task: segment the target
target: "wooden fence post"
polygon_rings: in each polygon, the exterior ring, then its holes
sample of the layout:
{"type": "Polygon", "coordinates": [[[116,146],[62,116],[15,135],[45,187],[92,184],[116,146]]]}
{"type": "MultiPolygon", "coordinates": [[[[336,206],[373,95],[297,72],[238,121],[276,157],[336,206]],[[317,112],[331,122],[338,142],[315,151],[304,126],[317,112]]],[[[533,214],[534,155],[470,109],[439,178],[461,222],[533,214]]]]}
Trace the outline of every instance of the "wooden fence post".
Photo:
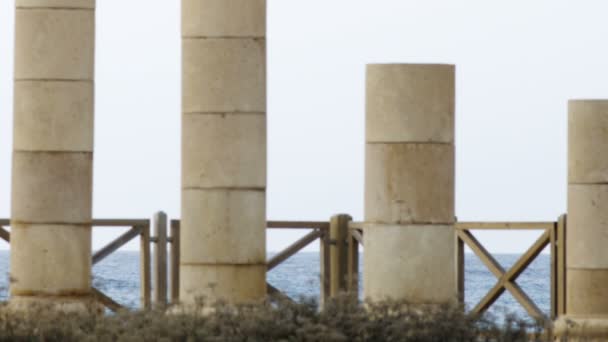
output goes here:
{"type": "Polygon", "coordinates": [[[354,296],[358,299],[359,287],[359,243],[357,239],[352,236],[350,228],[347,232],[347,247],[348,251],[347,274],[347,290],[349,294],[354,296]]]}
{"type": "Polygon", "coordinates": [[[558,281],[557,277],[558,269],[558,253],[557,234],[559,222],[559,218],[558,220],[550,230],[550,295],[550,319],[555,320],[558,315],[558,300],[557,295],[558,281]]]}
{"type": "Polygon", "coordinates": [[[456,234],[457,261],[457,281],[458,299],[460,304],[463,305],[465,304],[465,250],[464,241],[456,234]]]}
{"type": "Polygon", "coordinates": [[[170,265],[171,271],[170,279],[170,283],[171,303],[174,304],[178,303],[179,299],[179,281],[180,247],[180,222],[176,220],[171,220],[171,252],[170,257],[171,261],[170,265]]]}
{"type": "Polygon", "coordinates": [[[151,268],[150,261],[151,263],[150,252],[150,224],[148,223],[147,225],[142,227],[140,239],[140,275],[141,297],[141,305],[143,309],[149,309],[151,306],[151,268]]]}
{"type": "Polygon", "coordinates": [[[567,219],[567,215],[565,214],[559,217],[557,228],[557,280],[556,278],[557,286],[557,316],[566,314],[566,290],[567,292],[566,283],[566,253],[567,243],[566,239],[567,219]]]}
{"type": "Polygon", "coordinates": [[[330,241],[330,296],[333,297],[337,296],[341,292],[345,292],[347,289],[348,252],[347,246],[348,228],[348,222],[352,220],[352,219],[349,215],[341,214],[339,215],[331,216],[329,233],[330,241]]]}
{"type": "Polygon", "coordinates": [[[329,298],[330,290],[330,270],[331,266],[330,259],[330,243],[329,232],[325,228],[322,232],[320,239],[320,305],[322,309],[329,298]]]}
{"type": "Polygon", "coordinates": [[[163,212],[157,212],[154,216],[153,224],[154,228],[154,240],[155,244],[153,249],[155,269],[154,270],[154,301],[156,306],[163,307],[167,306],[167,228],[167,215],[163,212]]]}

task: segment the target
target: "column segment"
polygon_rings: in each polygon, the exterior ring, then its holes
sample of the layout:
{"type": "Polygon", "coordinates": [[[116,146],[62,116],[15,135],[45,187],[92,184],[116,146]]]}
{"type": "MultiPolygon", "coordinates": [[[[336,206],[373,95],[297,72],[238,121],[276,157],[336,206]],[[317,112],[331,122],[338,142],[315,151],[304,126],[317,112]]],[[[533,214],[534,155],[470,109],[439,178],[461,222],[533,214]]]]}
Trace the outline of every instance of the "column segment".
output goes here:
{"type": "Polygon", "coordinates": [[[182,204],[180,286],[180,300],[188,305],[200,297],[212,302],[220,299],[232,302],[245,302],[263,298],[266,294],[265,200],[266,178],[266,51],[265,32],[266,0],[182,0],[182,204]]]}
{"type": "Polygon", "coordinates": [[[14,88],[14,129],[12,186],[10,292],[12,305],[47,302],[82,306],[91,304],[91,246],[94,86],[95,0],[16,0],[14,88]]]}
{"type": "Polygon", "coordinates": [[[416,303],[441,303],[455,300],[457,296],[454,220],[454,107],[455,87],[454,65],[394,64],[373,64],[367,66],[366,95],[366,159],[365,182],[365,216],[364,291],[365,297],[374,300],[390,298],[416,303]]]}
{"type": "Polygon", "coordinates": [[[608,100],[570,100],[569,105],[568,128],[568,210],[566,240],[566,263],[567,267],[566,278],[566,314],[558,325],[558,331],[567,328],[570,337],[579,334],[601,334],[605,338],[608,334],[608,156],[608,100]]]}

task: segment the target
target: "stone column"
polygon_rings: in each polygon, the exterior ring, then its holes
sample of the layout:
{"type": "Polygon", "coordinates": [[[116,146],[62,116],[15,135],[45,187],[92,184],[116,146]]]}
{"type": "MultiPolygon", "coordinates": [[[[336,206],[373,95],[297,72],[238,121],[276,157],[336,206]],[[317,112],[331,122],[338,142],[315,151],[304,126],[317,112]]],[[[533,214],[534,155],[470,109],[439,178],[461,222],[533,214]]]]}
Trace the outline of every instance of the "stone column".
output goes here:
{"type": "Polygon", "coordinates": [[[388,298],[403,300],[413,303],[444,303],[457,299],[455,235],[453,228],[454,218],[454,137],[455,68],[451,65],[375,64],[367,66],[366,95],[366,159],[365,182],[365,211],[364,296],[372,300],[380,300],[388,298]]]}
{"type": "Polygon", "coordinates": [[[95,0],[16,0],[15,64],[14,69],[14,142],[12,180],[11,247],[10,283],[11,303],[15,305],[46,302],[57,304],[80,305],[91,300],[91,243],[94,82],[95,0]]]}
{"type": "Polygon", "coordinates": [[[566,243],[566,261],[567,269],[566,294],[566,315],[558,324],[559,333],[566,332],[572,336],[582,333],[603,334],[604,338],[608,335],[608,123],[608,100],[570,100],[569,105],[568,128],[568,209],[566,243]]]}
{"type": "Polygon", "coordinates": [[[182,204],[180,284],[180,299],[184,304],[192,303],[199,297],[211,302],[221,299],[235,303],[260,299],[266,296],[265,200],[266,178],[266,56],[265,30],[266,0],[182,0],[182,204]]]}

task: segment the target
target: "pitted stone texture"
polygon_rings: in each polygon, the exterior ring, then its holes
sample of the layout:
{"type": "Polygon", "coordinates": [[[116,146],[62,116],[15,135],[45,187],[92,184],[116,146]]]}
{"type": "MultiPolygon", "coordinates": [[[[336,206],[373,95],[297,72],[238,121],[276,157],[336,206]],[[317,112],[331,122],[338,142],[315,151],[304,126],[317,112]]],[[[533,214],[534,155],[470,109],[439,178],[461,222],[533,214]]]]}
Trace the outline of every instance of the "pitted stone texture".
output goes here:
{"type": "Polygon", "coordinates": [[[182,0],[182,35],[186,37],[264,37],[266,32],[266,0],[182,0]]]}
{"type": "Polygon", "coordinates": [[[95,9],[95,0],[16,0],[15,4],[17,8],[25,8],[29,7],[36,8],[59,8],[82,9],[95,9]]]}
{"type": "Polygon", "coordinates": [[[12,212],[11,218],[13,223],[25,222],[30,223],[58,223],[89,224],[91,220],[92,202],[92,154],[67,152],[58,153],[36,152],[21,152],[15,151],[13,155],[12,212]]]}
{"type": "Polygon", "coordinates": [[[568,268],[567,272],[567,285],[566,313],[569,315],[584,315],[587,317],[591,317],[599,315],[608,315],[608,269],[595,270],[585,269],[576,269],[568,268]]]}
{"type": "Polygon", "coordinates": [[[95,11],[44,9],[17,9],[15,23],[16,30],[15,51],[15,79],[51,79],[88,80],[93,78],[94,66],[95,11]]]}
{"type": "Polygon", "coordinates": [[[75,296],[89,294],[91,285],[91,227],[62,225],[31,225],[18,223],[12,225],[11,236],[11,261],[10,265],[11,287],[11,294],[19,296],[39,296],[52,295],[75,296]]]}
{"type": "Polygon", "coordinates": [[[371,142],[433,142],[452,143],[454,139],[455,85],[455,67],[451,65],[382,64],[367,65],[366,98],[366,141],[371,142]]]}
{"type": "Polygon", "coordinates": [[[364,265],[372,265],[365,268],[364,276],[364,298],[376,301],[390,298],[394,299],[405,300],[411,303],[438,303],[455,302],[457,298],[455,234],[452,226],[409,225],[405,226],[393,225],[379,225],[367,224],[364,230],[365,251],[364,256],[364,265]]]}
{"type": "Polygon", "coordinates": [[[266,265],[188,265],[182,264],[180,267],[180,301],[185,304],[192,304],[199,300],[203,300],[205,304],[211,304],[219,300],[223,300],[230,303],[243,303],[257,301],[264,299],[266,295],[266,265]]]}
{"type": "Polygon", "coordinates": [[[183,39],[182,44],[183,58],[182,101],[182,108],[185,113],[208,112],[266,112],[266,45],[264,39],[183,39]]]}
{"type": "Polygon", "coordinates": [[[22,315],[26,320],[30,314],[32,320],[37,320],[40,316],[40,310],[46,310],[58,313],[78,314],[80,315],[84,313],[100,315],[104,314],[106,309],[104,305],[99,302],[95,296],[90,293],[86,295],[72,296],[11,296],[10,301],[5,309],[12,314],[22,315]]]}
{"type": "Polygon", "coordinates": [[[568,164],[569,168],[568,172],[569,183],[608,183],[608,100],[571,100],[569,103],[569,113],[568,164]]]}
{"type": "Polygon", "coordinates": [[[567,315],[565,316],[561,316],[554,324],[554,335],[555,341],[582,342],[605,342],[608,335],[608,316],[602,317],[587,317],[567,315]]]}
{"type": "Polygon", "coordinates": [[[15,83],[14,94],[14,149],[32,151],[81,151],[93,152],[94,100],[94,87],[92,82],[70,82],[20,81],[15,83]]]}
{"type": "Polygon", "coordinates": [[[187,188],[241,187],[254,188],[262,188],[266,186],[266,116],[254,114],[233,114],[227,115],[209,114],[191,114],[183,116],[182,125],[182,187],[187,188]]]}
{"type": "Polygon", "coordinates": [[[366,149],[365,208],[365,222],[396,224],[425,223],[440,224],[449,224],[454,222],[454,146],[445,144],[367,144],[366,149]]]}
{"type": "Polygon", "coordinates": [[[567,243],[567,263],[568,267],[579,268],[591,268],[608,269],[608,184],[604,185],[598,185],[594,184],[588,185],[584,184],[582,185],[569,185],[568,190],[568,216],[567,243]]]}
{"type": "Polygon", "coordinates": [[[266,237],[265,192],[261,191],[231,190],[183,190],[182,195],[182,203],[181,244],[182,248],[180,260],[185,263],[191,262],[245,264],[262,264],[266,262],[266,237]]]}

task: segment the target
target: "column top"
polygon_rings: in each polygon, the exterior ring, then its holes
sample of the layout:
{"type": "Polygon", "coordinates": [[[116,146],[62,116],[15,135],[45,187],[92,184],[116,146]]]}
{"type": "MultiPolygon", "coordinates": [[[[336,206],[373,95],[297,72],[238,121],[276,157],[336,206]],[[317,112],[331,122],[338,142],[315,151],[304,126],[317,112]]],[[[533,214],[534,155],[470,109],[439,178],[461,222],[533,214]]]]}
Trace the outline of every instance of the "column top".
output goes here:
{"type": "Polygon", "coordinates": [[[54,9],[94,9],[96,0],[16,0],[15,5],[18,8],[36,8],[43,9],[41,8],[54,9]]]}
{"type": "Polygon", "coordinates": [[[568,101],[568,180],[570,184],[604,184],[608,182],[608,158],[606,154],[608,150],[608,138],[605,133],[608,129],[608,100],[603,99],[591,100],[580,99],[568,101]]]}
{"type": "Polygon", "coordinates": [[[455,64],[443,63],[393,63],[387,62],[389,63],[369,63],[368,62],[367,67],[440,67],[442,66],[455,68],[455,64]]]}
{"type": "Polygon", "coordinates": [[[366,70],[366,143],[453,143],[454,139],[455,91],[455,66],[448,64],[368,64],[366,70]]]}
{"type": "Polygon", "coordinates": [[[570,99],[569,98],[568,103],[589,103],[604,104],[608,104],[608,99],[599,98],[595,99],[591,98],[581,98],[579,99],[570,99]]]}
{"type": "Polygon", "coordinates": [[[182,38],[264,38],[266,35],[266,0],[182,0],[182,38]]]}

